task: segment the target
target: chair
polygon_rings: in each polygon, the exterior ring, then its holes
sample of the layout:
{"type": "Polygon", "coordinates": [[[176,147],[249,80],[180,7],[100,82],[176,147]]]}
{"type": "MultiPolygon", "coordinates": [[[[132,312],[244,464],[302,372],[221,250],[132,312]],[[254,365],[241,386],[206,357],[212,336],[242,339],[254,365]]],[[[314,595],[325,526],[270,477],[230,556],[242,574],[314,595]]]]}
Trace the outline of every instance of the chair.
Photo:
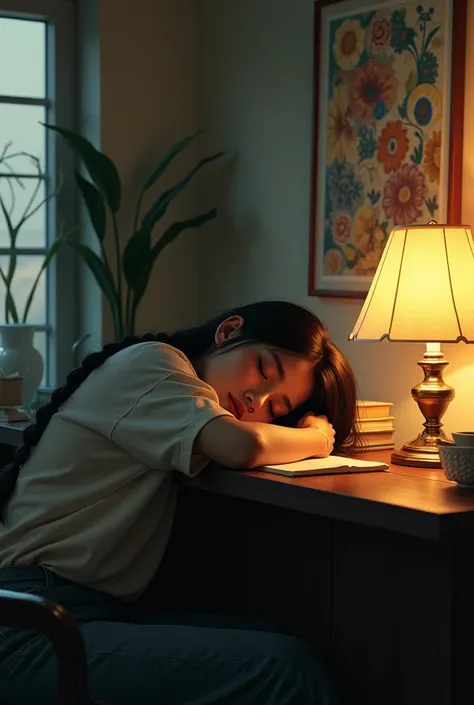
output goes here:
{"type": "Polygon", "coordinates": [[[51,641],[59,662],[58,674],[59,678],[59,705],[100,705],[89,697],[87,690],[87,660],[83,640],[76,623],[64,608],[50,601],[34,595],[10,591],[0,590],[0,625],[22,629],[30,629],[46,635],[51,641]]]}

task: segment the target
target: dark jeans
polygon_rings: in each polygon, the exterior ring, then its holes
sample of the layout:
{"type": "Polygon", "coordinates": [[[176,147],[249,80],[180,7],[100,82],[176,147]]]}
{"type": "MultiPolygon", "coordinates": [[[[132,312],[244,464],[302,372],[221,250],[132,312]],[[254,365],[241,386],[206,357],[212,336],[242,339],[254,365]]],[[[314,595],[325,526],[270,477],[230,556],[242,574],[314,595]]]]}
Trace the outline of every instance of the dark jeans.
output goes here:
{"type": "MultiPolygon", "coordinates": [[[[326,677],[311,651],[295,638],[276,633],[260,631],[214,618],[177,618],[141,610],[139,601],[129,606],[96,591],[71,583],[40,567],[13,567],[0,569],[0,589],[34,593],[64,606],[78,623],[86,646],[89,665],[89,691],[93,698],[118,705],[335,705],[336,700],[326,677]]],[[[2,705],[57,705],[57,664],[48,639],[28,631],[7,629],[0,625],[0,698],[2,705]]]]}

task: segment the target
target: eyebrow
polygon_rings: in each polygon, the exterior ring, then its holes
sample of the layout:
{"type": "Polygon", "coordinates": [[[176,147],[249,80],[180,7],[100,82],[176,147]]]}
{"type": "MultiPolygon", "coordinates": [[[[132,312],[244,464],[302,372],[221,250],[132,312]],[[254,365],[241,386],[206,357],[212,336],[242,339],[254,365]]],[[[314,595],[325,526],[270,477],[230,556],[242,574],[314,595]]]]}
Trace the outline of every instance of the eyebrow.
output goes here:
{"type": "Polygon", "coordinates": [[[277,368],[278,376],[280,380],[280,381],[284,381],[285,377],[285,373],[280,357],[277,353],[277,352],[271,349],[269,349],[269,351],[273,357],[277,368]]]}
{"type": "MultiPolygon", "coordinates": [[[[285,379],[285,373],[281,359],[277,352],[269,348],[269,352],[270,352],[275,362],[277,369],[278,376],[281,382],[285,379]]],[[[287,396],[283,396],[283,402],[287,408],[289,414],[292,410],[292,404],[287,396]]]]}

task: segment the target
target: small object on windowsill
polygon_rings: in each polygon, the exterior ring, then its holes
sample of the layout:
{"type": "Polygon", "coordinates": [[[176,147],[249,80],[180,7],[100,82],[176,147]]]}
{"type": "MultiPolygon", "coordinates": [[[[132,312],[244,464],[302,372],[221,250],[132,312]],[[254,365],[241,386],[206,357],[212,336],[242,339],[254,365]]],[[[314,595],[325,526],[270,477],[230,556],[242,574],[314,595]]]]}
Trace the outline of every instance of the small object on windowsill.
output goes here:
{"type": "Polygon", "coordinates": [[[16,373],[9,375],[4,375],[3,370],[0,369],[0,408],[6,406],[12,407],[20,406],[22,402],[22,385],[23,379],[16,373]]]}
{"type": "Polygon", "coordinates": [[[0,421],[6,421],[10,423],[22,422],[30,420],[31,416],[27,411],[17,406],[5,406],[0,406],[0,421]]]}

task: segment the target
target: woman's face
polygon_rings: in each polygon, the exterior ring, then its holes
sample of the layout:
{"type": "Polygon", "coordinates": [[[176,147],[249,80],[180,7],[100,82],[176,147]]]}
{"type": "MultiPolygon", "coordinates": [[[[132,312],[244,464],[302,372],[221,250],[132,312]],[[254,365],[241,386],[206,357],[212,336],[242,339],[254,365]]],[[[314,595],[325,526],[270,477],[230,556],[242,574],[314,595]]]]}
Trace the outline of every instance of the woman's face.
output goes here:
{"type": "MultiPolygon", "coordinates": [[[[257,343],[238,346],[212,355],[203,361],[202,374],[203,379],[214,388],[219,398],[220,405],[241,421],[255,421],[269,423],[278,417],[285,415],[306,401],[312,392],[314,383],[314,362],[280,349],[257,343]]],[[[215,340],[218,346],[238,338],[243,322],[241,317],[233,316],[221,324],[216,332],[215,340]]]]}

